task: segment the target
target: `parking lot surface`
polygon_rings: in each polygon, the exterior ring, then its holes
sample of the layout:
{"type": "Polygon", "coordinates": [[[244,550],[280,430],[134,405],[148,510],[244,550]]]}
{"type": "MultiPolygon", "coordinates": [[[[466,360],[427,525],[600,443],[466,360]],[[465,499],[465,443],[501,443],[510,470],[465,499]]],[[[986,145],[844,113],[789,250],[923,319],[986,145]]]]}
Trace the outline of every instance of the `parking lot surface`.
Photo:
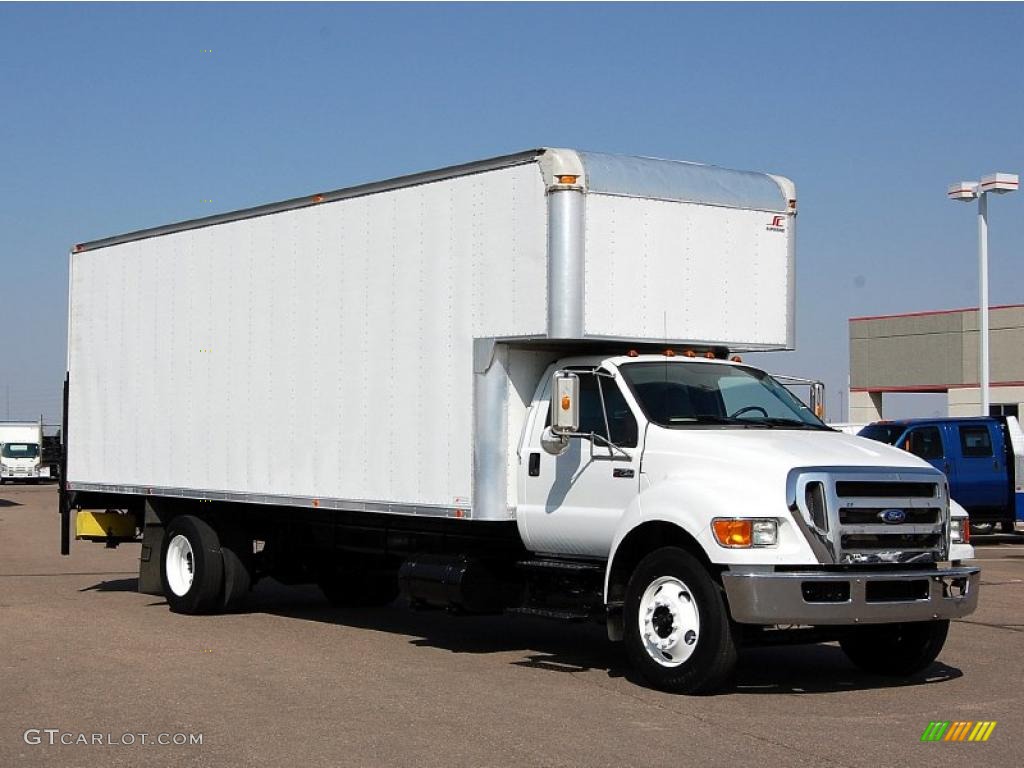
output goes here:
{"type": "Polygon", "coordinates": [[[979,611],[954,625],[940,661],[914,679],[894,680],[864,675],[853,668],[835,644],[745,650],[734,690],[708,697],[673,696],[644,688],[630,677],[619,647],[605,641],[603,627],[500,617],[470,618],[410,610],[399,602],[386,608],[355,611],[332,609],[314,587],[284,587],[268,580],[257,585],[245,610],[228,615],[193,617],[170,614],[164,600],[136,592],[138,544],[110,550],[97,543],[73,542],[71,557],[61,557],[55,486],[0,486],[0,766],[500,766],[734,766],[933,766],[938,762],[1016,767],[1021,761],[1024,646],[1024,540],[1008,536],[975,541],[983,575],[979,611]],[[921,742],[921,734],[931,721],[996,721],[988,742],[921,742]]]}

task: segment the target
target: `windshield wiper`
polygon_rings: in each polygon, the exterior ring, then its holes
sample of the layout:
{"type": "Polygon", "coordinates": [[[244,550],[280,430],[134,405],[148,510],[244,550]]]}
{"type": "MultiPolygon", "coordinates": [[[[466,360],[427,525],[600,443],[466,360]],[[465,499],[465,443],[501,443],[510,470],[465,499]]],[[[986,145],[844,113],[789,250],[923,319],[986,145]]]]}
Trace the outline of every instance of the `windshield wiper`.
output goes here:
{"type": "Polygon", "coordinates": [[[833,431],[829,427],[806,422],[800,420],[777,417],[759,418],[754,423],[764,424],[768,426],[789,427],[808,429],[833,431]]]}
{"type": "Polygon", "coordinates": [[[753,420],[709,414],[703,414],[671,422],[673,426],[681,425],[700,424],[710,424],[731,425],[747,427],[757,427],[770,428],[771,425],[761,420],[753,420]]]}

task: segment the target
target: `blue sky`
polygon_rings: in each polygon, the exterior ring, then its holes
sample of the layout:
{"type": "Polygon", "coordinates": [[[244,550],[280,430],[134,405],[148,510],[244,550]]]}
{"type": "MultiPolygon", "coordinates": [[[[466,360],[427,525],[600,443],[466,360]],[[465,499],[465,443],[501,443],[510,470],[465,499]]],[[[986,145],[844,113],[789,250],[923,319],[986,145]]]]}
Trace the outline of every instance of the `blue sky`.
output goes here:
{"type": "MultiPolygon", "coordinates": [[[[1024,68],[1021,61],[1024,5],[889,5],[638,5],[598,4],[460,5],[206,4],[0,5],[0,313],[0,417],[25,417],[57,418],[65,354],[67,249],[76,241],[547,144],[660,156],[784,174],[796,180],[800,199],[798,254],[798,350],[758,361],[770,370],[825,379],[833,414],[847,377],[847,317],[858,315],[977,305],[974,208],[945,200],[946,185],[996,170],[1024,172],[1024,68]]],[[[1013,195],[990,202],[992,303],[1024,303],[1024,195],[1013,195]]],[[[934,398],[900,405],[905,412],[934,408],[934,398]]]]}

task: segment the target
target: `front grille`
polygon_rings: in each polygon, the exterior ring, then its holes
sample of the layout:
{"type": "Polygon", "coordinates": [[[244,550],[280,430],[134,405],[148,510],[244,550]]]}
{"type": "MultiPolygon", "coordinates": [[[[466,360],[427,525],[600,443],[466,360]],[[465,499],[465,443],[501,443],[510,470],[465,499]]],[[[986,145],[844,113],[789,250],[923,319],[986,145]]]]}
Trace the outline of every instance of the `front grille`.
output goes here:
{"type": "MultiPolygon", "coordinates": [[[[841,525],[864,524],[876,524],[884,521],[883,514],[890,508],[874,507],[864,508],[839,508],[839,520],[841,525]]],[[[937,508],[909,509],[903,510],[906,516],[904,522],[910,524],[932,524],[942,522],[942,509],[937,508]]]]}
{"type": "Polygon", "coordinates": [[[928,563],[945,559],[947,552],[948,491],[945,479],[937,470],[904,470],[876,471],[815,469],[800,472],[795,487],[791,487],[791,496],[809,531],[827,551],[833,562],[840,564],[902,563],[928,563]],[[820,485],[824,492],[824,510],[820,509],[820,493],[814,486],[820,485]]]}
{"type": "Polygon", "coordinates": [[[907,482],[903,483],[884,481],[836,481],[835,486],[837,496],[843,498],[862,498],[869,497],[882,498],[895,496],[917,498],[934,498],[937,494],[937,483],[931,482],[907,482]]]}

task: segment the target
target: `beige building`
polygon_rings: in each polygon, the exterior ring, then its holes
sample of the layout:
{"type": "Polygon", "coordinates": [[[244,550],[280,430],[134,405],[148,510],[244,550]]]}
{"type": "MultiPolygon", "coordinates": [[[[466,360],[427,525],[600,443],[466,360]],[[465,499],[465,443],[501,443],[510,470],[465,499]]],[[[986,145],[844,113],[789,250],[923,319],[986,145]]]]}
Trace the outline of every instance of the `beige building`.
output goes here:
{"type": "MultiPolygon", "coordinates": [[[[980,396],[978,369],[978,309],[959,309],[880,316],[851,318],[849,322],[850,376],[849,422],[869,422],[883,418],[882,395],[887,392],[947,393],[949,416],[979,416],[980,396]]],[[[1024,304],[990,307],[990,400],[992,412],[1019,415],[1024,399],[1024,304]]]]}

